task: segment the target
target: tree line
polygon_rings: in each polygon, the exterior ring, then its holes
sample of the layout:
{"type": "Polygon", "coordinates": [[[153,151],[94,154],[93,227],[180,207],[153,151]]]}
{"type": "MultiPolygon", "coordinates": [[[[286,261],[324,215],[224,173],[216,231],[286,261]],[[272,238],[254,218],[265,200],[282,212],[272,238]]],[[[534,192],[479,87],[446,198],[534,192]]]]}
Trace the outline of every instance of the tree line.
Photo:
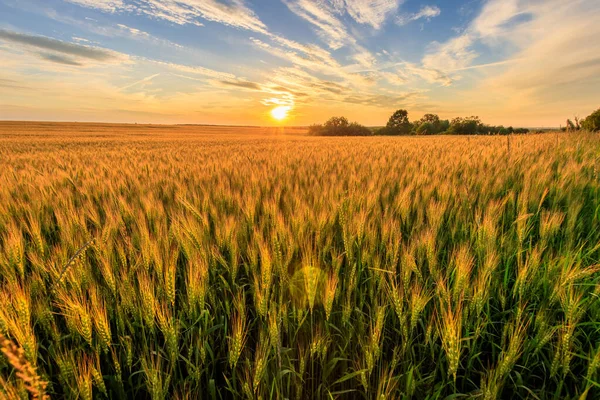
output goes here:
{"type": "MultiPolygon", "coordinates": [[[[425,114],[421,119],[411,122],[408,116],[408,111],[404,109],[398,109],[389,119],[385,127],[377,128],[369,128],[358,123],[350,121],[344,117],[333,117],[323,124],[309,126],[309,134],[317,136],[357,136],[390,135],[394,136],[403,135],[435,135],[439,134],[460,135],[501,135],[529,133],[529,129],[489,125],[482,122],[479,117],[475,116],[463,118],[459,117],[451,120],[441,120],[437,114],[425,114]]],[[[567,119],[567,130],[575,130],[582,129],[590,131],[600,131],[600,108],[583,120],[576,119],[576,125],[567,119]]]]}

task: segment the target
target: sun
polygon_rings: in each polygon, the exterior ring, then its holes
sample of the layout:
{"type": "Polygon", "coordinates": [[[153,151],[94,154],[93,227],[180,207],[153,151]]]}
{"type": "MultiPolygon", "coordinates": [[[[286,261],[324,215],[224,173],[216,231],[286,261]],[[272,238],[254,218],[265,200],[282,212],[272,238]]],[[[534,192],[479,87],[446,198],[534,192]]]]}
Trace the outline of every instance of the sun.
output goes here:
{"type": "Polygon", "coordinates": [[[271,110],[271,116],[276,120],[280,121],[286,118],[291,108],[290,106],[279,106],[271,110]]]}

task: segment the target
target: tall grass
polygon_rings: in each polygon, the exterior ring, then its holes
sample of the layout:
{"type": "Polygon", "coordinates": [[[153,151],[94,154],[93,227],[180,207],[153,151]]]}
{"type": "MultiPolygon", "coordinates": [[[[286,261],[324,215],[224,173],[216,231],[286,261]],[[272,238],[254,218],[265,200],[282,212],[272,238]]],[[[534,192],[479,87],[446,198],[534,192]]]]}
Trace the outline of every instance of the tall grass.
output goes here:
{"type": "Polygon", "coordinates": [[[96,134],[38,132],[39,137],[0,135],[0,330],[5,356],[0,356],[1,395],[70,398],[445,398],[451,395],[485,398],[598,398],[600,382],[600,137],[589,135],[540,135],[512,137],[508,154],[505,138],[485,137],[374,138],[325,138],[210,135],[173,131],[94,127],[96,134]]]}

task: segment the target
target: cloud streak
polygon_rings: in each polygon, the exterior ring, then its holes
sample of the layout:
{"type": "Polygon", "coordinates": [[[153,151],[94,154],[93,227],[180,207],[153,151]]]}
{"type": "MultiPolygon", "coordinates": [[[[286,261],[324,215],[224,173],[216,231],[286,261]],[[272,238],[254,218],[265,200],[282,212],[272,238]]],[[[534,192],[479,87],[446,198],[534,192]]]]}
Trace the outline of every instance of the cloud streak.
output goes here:
{"type": "MultiPolygon", "coordinates": [[[[52,51],[91,60],[100,61],[109,61],[119,58],[118,54],[114,52],[105,49],[66,42],[55,39],[42,36],[37,36],[0,29],[0,40],[6,41],[14,43],[49,51],[52,51]]],[[[60,57],[54,57],[57,61],[60,57]]]]}
{"type": "Polygon", "coordinates": [[[436,6],[423,6],[418,13],[410,14],[404,14],[397,17],[396,23],[401,26],[409,24],[411,22],[416,21],[420,19],[425,19],[428,21],[435,17],[440,16],[441,12],[440,8],[436,6]]]}
{"type": "Polygon", "coordinates": [[[261,33],[267,33],[267,27],[246,4],[243,0],[230,0],[226,1],[212,0],[139,0],[133,3],[125,3],[121,0],[66,0],[72,3],[106,12],[131,12],[150,15],[154,18],[165,20],[177,24],[186,24],[203,25],[201,20],[219,23],[233,27],[261,33]]]}
{"type": "Polygon", "coordinates": [[[349,34],[345,26],[336,15],[336,9],[326,2],[309,0],[282,0],[292,12],[312,25],[322,40],[332,49],[338,49],[348,43],[354,43],[355,39],[349,34]]]}
{"type": "Polygon", "coordinates": [[[44,53],[40,53],[40,57],[45,60],[55,63],[60,64],[71,66],[82,66],[83,64],[69,57],[62,55],[58,54],[44,53]]]}
{"type": "Polygon", "coordinates": [[[345,11],[357,22],[361,24],[366,24],[371,26],[375,29],[381,29],[384,23],[388,17],[396,12],[403,0],[344,0],[342,1],[338,0],[337,3],[343,3],[345,7],[345,11]]]}

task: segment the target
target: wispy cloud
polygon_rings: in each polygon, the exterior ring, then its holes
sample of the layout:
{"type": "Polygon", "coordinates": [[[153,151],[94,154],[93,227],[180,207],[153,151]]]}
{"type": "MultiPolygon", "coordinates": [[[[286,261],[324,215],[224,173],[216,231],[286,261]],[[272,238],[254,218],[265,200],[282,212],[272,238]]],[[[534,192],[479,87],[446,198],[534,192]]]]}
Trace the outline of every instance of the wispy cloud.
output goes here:
{"type": "MultiPolygon", "coordinates": [[[[107,61],[114,60],[119,58],[119,54],[115,52],[101,48],[66,42],[51,38],[21,33],[0,29],[0,40],[11,42],[45,50],[47,50],[87,59],[98,61],[107,61]]],[[[47,58],[47,54],[44,56],[47,58]]]]}
{"type": "Polygon", "coordinates": [[[179,24],[189,24],[202,25],[202,21],[209,21],[261,33],[267,33],[267,27],[246,4],[243,0],[231,0],[227,1],[211,0],[140,0],[130,3],[126,3],[121,0],[66,0],[73,3],[107,12],[121,12],[126,11],[150,15],[154,18],[160,19],[179,24]]]}
{"type": "Polygon", "coordinates": [[[401,25],[401,26],[420,19],[425,19],[429,21],[432,18],[439,16],[441,12],[440,8],[436,6],[432,6],[426,5],[421,8],[419,12],[411,14],[405,14],[398,16],[396,20],[397,24],[401,25]]]}
{"type": "Polygon", "coordinates": [[[433,42],[429,47],[429,51],[423,58],[422,63],[426,68],[442,70],[457,70],[469,66],[478,57],[478,53],[472,48],[475,43],[474,35],[469,34],[463,34],[444,43],[433,42]]]}
{"type": "Polygon", "coordinates": [[[115,12],[121,10],[125,7],[123,0],[66,0],[66,1],[90,8],[94,8],[99,9],[106,12],[115,12]]]}
{"type": "Polygon", "coordinates": [[[315,29],[317,33],[326,44],[331,48],[335,50],[340,48],[349,42],[355,43],[354,38],[349,33],[341,20],[336,17],[336,9],[326,2],[310,0],[282,0],[288,7],[291,11],[311,24],[315,29]]]}
{"type": "Polygon", "coordinates": [[[62,55],[58,54],[44,53],[40,53],[40,57],[45,60],[55,63],[72,66],[82,66],[83,64],[69,57],[62,55]]]}
{"type": "Polygon", "coordinates": [[[116,26],[121,30],[134,37],[149,38],[152,36],[149,33],[123,24],[117,24],[116,26]]]}
{"type": "Polygon", "coordinates": [[[18,81],[10,79],[0,79],[0,89],[8,89],[12,90],[16,89],[23,90],[31,90],[32,88],[26,86],[21,84],[18,81]]]}
{"type": "MultiPolygon", "coordinates": [[[[503,31],[503,39],[519,49],[508,69],[488,78],[483,84],[497,91],[508,91],[518,94],[520,103],[526,102],[537,105],[544,99],[556,98],[561,102],[574,104],[589,94],[600,81],[600,26],[597,22],[600,18],[600,2],[575,1],[567,4],[556,0],[547,3],[524,6],[514,10],[516,16],[525,11],[531,14],[531,19],[509,30],[503,31]],[[558,98],[557,93],[562,93],[558,98]]],[[[492,27],[489,31],[500,32],[492,27]]]]}
{"type": "Polygon", "coordinates": [[[132,83],[127,85],[120,88],[121,91],[131,88],[138,85],[147,83],[151,81],[157,77],[160,76],[160,73],[157,73],[132,83]]]}
{"type": "Polygon", "coordinates": [[[253,82],[242,80],[237,79],[235,80],[224,80],[218,81],[218,83],[227,87],[231,87],[247,89],[252,90],[262,90],[262,88],[260,84],[253,82]]]}
{"type": "Polygon", "coordinates": [[[475,48],[478,43],[497,44],[507,40],[509,36],[523,21],[519,21],[517,17],[530,15],[534,8],[533,4],[537,4],[537,8],[548,8],[550,3],[533,2],[522,0],[487,0],[478,16],[474,18],[466,29],[460,35],[442,43],[435,42],[430,46],[429,51],[423,58],[423,63],[426,67],[444,70],[457,70],[467,68],[480,55],[475,48]]]}
{"type": "Polygon", "coordinates": [[[338,8],[343,3],[345,10],[357,23],[369,25],[376,29],[381,29],[384,23],[388,17],[396,12],[403,0],[332,0],[338,3],[338,8]]]}

